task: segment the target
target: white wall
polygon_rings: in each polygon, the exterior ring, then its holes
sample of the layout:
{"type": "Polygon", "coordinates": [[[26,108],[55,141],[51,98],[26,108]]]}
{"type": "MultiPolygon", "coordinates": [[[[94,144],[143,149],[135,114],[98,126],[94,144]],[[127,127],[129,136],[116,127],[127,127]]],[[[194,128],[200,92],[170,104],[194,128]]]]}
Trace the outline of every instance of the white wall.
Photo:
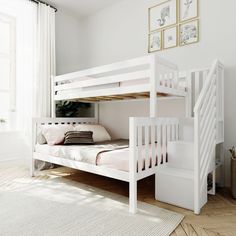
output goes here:
{"type": "MultiPolygon", "coordinates": [[[[236,85],[236,59],[235,61],[236,49],[235,45],[236,39],[236,13],[235,15],[236,4],[236,0],[229,0],[225,1],[219,0],[200,0],[200,43],[188,46],[171,49],[160,52],[158,54],[178,64],[181,69],[210,65],[214,58],[218,58],[226,65],[225,94],[225,132],[226,180],[228,186],[229,184],[229,155],[227,150],[231,145],[236,144],[236,111],[235,107],[236,95],[235,91],[236,85]]],[[[157,4],[159,0],[124,0],[119,3],[103,10],[91,16],[84,21],[86,41],[87,42],[86,61],[85,67],[95,66],[144,55],[147,54],[148,36],[148,7],[157,4]]],[[[113,127],[117,127],[121,119],[119,114],[126,113],[125,116],[130,115],[128,111],[133,106],[120,105],[114,109],[114,106],[104,104],[100,106],[101,122],[110,127],[111,124],[107,118],[112,114],[112,118],[113,127]]],[[[135,105],[135,115],[144,115],[147,111],[147,104],[143,103],[139,105],[135,105]]],[[[172,105],[172,112],[174,113],[180,109],[183,109],[183,104],[177,101],[176,105],[172,105]]],[[[160,107],[162,115],[169,114],[171,110],[166,109],[165,103],[161,102],[160,107]]],[[[113,135],[124,135],[127,131],[127,124],[124,130],[115,129],[113,135]]]]}
{"type": "Polygon", "coordinates": [[[84,45],[83,38],[84,33],[83,30],[83,24],[76,18],[72,16],[66,12],[58,8],[58,12],[56,14],[56,61],[57,75],[70,72],[76,71],[84,67],[83,53],[84,55],[83,48],[84,50],[83,43],[84,45]]]}

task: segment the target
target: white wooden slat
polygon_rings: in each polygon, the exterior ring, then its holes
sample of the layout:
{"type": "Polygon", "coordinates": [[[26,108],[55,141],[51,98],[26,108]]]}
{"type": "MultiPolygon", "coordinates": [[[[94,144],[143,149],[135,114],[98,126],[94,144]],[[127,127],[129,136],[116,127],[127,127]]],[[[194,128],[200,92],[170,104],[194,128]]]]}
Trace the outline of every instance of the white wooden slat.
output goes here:
{"type": "MultiPolygon", "coordinates": [[[[216,106],[215,102],[216,104],[215,96],[216,96],[212,91],[211,94],[209,98],[208,103],[207,102],[205,107],[202,106],[200,113],[201,115],[201,121],[202,119],[205,124],[205,121],[204,120],[209,113],[210,112],[209,108],[210,109],[213,107],[211,106],[216,106]]],[[[202,128],[202,124],[201,122],[201,127],[199,128],[202,128]]]]}
{"type": "Polygon", "coordinates": [[[170,75],[170,86],[171,88],[175,88],[175,81],[174,72],[171,72],[170,75]]]}
{"type": "Polygon", "coordinates": [[[157,156],[158,166],[160,166],[162,157],[162,142],[161,144],[162,139],[161,135],[162,135],[161,129],[161,125],[159,123],[157,126],[157,156]]]}
{"type": "MultiPolygon", "coordinates": [[[[179,79],[180,77],[178,75],[178,71],[175,71],[174,74],[174,88],[177,89],[179,88],[179,79]]],[[[186,81],[186,76],[185,79],[186,81]]]]}
{"type": "Polygon", "coordinates": [[[110,84],[121,82],[129,81],[147,78],[150,78],[150,70],[141,70],[143,71],[139,71],[121,74],[112,76],[102,77],[90,79],[85,80],[76,82],[74,81],[70,82],[66,84],[60,85],[56,85],[55,87],[55,91],[61,91],[71,89],[84,88],[88,87],[95,86],[110,84]]]}
{"type": "Polygon", "coordinates": [[[213,86],[215,86],[214,82],[212,82],[209,88],[209,91],[206,96],[204,101],[203,101],[201,105],[202,105],[200,109],[200,114],[202,115],[204,111],[205,111],[208,106],[209,108],[209,101],[211,101],[212,97],[213,95],[214,97],[214,93],[215,93],[213,89],[213,86]]]}
{"type": "Polygon", "coordinates": [[[144,56],[146,57],[137,58],[129,60],[111,64],[102,66],[96,67],[89,69],[81,71],[70,73],[64,75],[56,76],[54,82],[61,82],[66,80],[70,80],[74,79],[89,76],[87,77],[92,76],[110,72],[133,67],[144,65],[149,63],[150,62],[150,58],[153,58],[153,56],[144,56]]]}
{"type": "Polygon", "coordinates": [[[208,161],[206,162],[210,162],[207,160],[207,158],[204,158],[207,154],[207,152],[212,152],[212,145],[215,141],[215,136],[216,132],[214,130],[209,136],[206,143],[205,143],[204,147],[201,147],[201,151],[200,166],[201,166],[204,161],[204,159],[205,159],[208,161]]]}
{"type": "Polygon", "coordinates": [[[169,85],[169,75],[166,71],[165,76],[165,87],[169,87],[167,88],[171,87],[169,85]]]}
{"type": "Polygon", "coordinates": [[[166,158],[167,152],[166,147],[167,145],[166,140],[167,132],[166,128],[166,124],[163,124],[162,127],[162,149],[163,163],[164,165],[166,162],[166,158]]]}
{"type": "Polygon", "coordinates": [[[179,140],[179,125],[177,124],[175,125],[176,135],[176,140],[179,140]]]}
{"type": "Polygon", "coordinates": [[[147,125],[145,125],[145,169],[146,171],[149,167],[150,165],[150,161],[149,146],[149,142],[150,144],[149,139],[149,126],[147,125]]]}
{"type": "Polygon", "coordinates": [[[142,140],[142,126],[138,126],[138,172],[141,172],[143,167],[143,155],[142,140]]]}
{"type": "Polygon", "coordinates": [[[156,156],[155,156],[156,154],[155,147],[156,149],[155,145],[156,147],[155,140],[155,126],[153,125],[151,125],[151,154],[152,168],[156,167],[155,166],[156,160],[156,156]]]}
{"type": "Polygon", "coordinates": [[[171,123],[171,141],[175,141],[176,140],[175,135],[175,123],[171,123]]]}
{"type": "MultiPolygon", "coordinates": [[[[203,134],[202,132],[200,136],[201,142],[202,144],[206,143],[210,133],[211,133],[211,129],[212,131],[216,125],[216,124],[215,120],[213,116],[216,116],[216,112],[214,111],[212,118],[209,120],[210,122],[207,127],[206,130],[203,131],[203,134]]],[[[200,147],[202,146],[201,144],[200,147]]]]}

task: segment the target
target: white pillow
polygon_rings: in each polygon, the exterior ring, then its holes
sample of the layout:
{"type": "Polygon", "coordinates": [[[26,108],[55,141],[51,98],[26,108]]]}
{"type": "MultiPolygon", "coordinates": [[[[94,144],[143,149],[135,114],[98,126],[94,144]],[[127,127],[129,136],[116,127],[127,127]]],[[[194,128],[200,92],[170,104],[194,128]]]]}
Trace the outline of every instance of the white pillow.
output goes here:
{"type": "Polygon", "coordinates": [[[60,144],[64,141],[65,135],[65,133],[69,131],[73,131],[74,129],[75,128],[71,125],[43,125],[42,128],[42,133],[46,140],[48,145],[55,145],[60,144]]]}
{"type": "Polygon", "coordinates": [[[92,131],[93,133],[93,138],[94,142],[98,142],[109,141],[111,140],[111,138],[109,134],[105,128],[103,126],[99,125],[82,124],[78,124],[80,125],[75,125],[75,130],[78,131],[92,131]]]}

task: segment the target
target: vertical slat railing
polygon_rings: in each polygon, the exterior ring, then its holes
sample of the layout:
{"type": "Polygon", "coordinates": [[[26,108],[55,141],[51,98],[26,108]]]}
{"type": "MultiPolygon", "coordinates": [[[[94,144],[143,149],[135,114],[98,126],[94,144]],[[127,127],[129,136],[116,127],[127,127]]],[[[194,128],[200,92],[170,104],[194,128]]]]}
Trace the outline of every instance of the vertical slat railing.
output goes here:
{"type": "Polygon", "coordinates": [[[145,172],[150,173],[152,170],[154,174],[156,168],[162,164],[164,164],[168,161],[167,148],[168,141],[175,141],[179,139],[178,131],[179,127],[179,120],[175,118],[151,118],[147,117],[143,118],[134,118],[130,119],[130,125],[135,126],[131,129],[130,127],[130,143],[131,150],[133,148],[132,155],[136,155],[135,161],[130,162],[130,165],[136,165],[131,167],[130,171],[132,172],[135,168],[137,174],[141,176],[145,175],[145,172]],[[136,137],[131,137],[133,133],[136,137]]]}
{"type": "Polygon", "coordinates": [[[217,91],[217,81],[218,61],[215,61],[211,68],[210,72],[204,71],[202,75],[203,81],[203,86],[199,95],[196,103],[194,109],[194,210],[195,214],[200,214],[200,212],[204,196],[203,195],[205,192],[207,195],[207,189],[206,183],[208,174],[211,166],[214,161],[214,155],[216,142],[216,138],[217,116],[216,117],[217,103],[216,97],[217,91]]]}

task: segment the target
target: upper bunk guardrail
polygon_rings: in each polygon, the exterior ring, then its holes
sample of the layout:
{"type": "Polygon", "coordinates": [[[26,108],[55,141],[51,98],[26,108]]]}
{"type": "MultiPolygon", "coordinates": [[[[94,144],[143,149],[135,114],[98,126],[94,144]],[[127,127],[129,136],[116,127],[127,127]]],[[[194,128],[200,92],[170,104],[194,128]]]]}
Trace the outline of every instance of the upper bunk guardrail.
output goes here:
{"type": "Polygon", "coordinates": [[[95,97],[118,95],[133,93],[140,93],[145,92],[155,94],[164,94],[180,96],[185,96],[186,92],[184,88],[181,88],[178,78],[178,67],[172,63],[155,55],[150,55],[144,57],[138,58],[103,66],[93,68],[85,70],[52,77],[52,90],[53,100],[62,100],[95,97]]]}
{"type": "Polygon", "coordinates": [[[125,69],[132,67],[140,66],[141,65],[145,65],[149,63],[150,61],[151,56],[149,55],[150,56],[141,57],[124,61],[114,63],[107,65],[100,66],[75,72],[57,76],[55,77],[54,82],[61,82],[69,80],[77,80],[84,77],[88,76],[95,76],[95,75],[107,73],[125,69]]]}

